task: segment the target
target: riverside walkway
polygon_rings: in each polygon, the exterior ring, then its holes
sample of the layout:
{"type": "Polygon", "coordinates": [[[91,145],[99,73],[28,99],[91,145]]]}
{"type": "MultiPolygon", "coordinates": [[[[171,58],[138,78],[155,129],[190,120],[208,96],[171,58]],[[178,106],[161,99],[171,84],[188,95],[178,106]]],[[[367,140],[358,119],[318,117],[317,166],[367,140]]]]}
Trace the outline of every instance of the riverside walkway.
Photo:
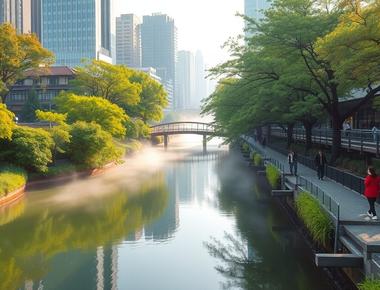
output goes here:
{"type": "MultiPolygon", "coordinates": [[[[323,180],[318,179],[316,171],[309,168],[301,164],[298,164],[298,175],[306,179],[314,185],[317,186],[333,198],[340,205],[340,231],[341,233],[339,238],[341,243],[347,247],[354,254],[359,254],[364,257],[364,268],[366,275],[380,274],[380,221],[372,221],[366,214],[369,207],[366,198],[359,193],[349,189],[338,183],[327,178],[323,180]],[[347,245],[347,239],[353,242],[347,245]],[[366,259],[370,262],[366,265],[366,259]]],[[[285,173],[289,173],[289,168],[286,156],[270,148],[265,148],[256,142],[250,137],[245,137],[246,141],[253,147],[259,149],[266,158],[270,158],[275,160],[283,166],[285,173]]],[[[293,176],[285,176],[286,181],[292,184],[297,184],[297,178],[293,176]]],[[[380,205],[376,204],[376,211],[380,217],[380,205]]]]}

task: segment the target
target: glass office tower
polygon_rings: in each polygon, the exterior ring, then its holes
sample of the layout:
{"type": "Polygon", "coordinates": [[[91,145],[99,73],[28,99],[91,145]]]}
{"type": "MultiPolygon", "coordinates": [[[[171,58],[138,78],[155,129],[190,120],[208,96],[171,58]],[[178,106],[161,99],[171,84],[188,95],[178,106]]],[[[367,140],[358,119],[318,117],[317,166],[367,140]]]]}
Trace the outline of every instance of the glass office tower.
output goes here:
{"type": "Polygon", "coordinates": [[[111,39],[112,25],[111,16],[112,6],[111,0],[42,0],[42,45],[56,54],[56,65],[64,65],[72,67],[81,65],[83,59],[98,59],[112,63],[111,48],[111,39]]]}

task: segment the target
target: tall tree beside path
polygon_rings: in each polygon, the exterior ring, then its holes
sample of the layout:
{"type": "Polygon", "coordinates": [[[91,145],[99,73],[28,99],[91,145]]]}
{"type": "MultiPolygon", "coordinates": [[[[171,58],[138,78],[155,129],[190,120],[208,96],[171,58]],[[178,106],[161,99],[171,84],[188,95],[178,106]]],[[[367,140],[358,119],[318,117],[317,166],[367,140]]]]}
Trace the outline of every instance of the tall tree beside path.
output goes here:
{"type": "Polygon", "coordinates": [[[25,71],[43,66],[48,66],[54,62],[54,55],[48,50],[42,47],[36,36],[32,34],[18,34],[13,26],[7,23],[0,25],[0,92],[1,102],[4,103],[11,87],[20,79],[22,78],[25,71]]]}

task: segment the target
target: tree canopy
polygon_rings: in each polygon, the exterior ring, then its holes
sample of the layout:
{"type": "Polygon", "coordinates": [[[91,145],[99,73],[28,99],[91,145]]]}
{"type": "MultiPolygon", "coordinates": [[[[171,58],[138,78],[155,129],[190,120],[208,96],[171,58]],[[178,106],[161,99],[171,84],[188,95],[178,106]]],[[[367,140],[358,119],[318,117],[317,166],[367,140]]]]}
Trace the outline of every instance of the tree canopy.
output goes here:
{"type": "Polygon", "coordinates": [[[10,140],[12,136],[12,132],[15,126],[14,119],[14,114],[6,108],[5,104],[0,104],[0,140],[2,139],[6,139],[10,140]]]}
{"type": "Polygon", "coordinates": [[[1,101],[5,103],[7,94],[16,81],[22,78],[27,70],[37,68],[41,66],[47,66],[53,63],[54,59],[53,54],[42,46],[35,35],[31,34],[17,34],[16,29],[10,24],[6,23],[0,25],[0,91],[1,101]]]}
{"type": "Polygon", "coordinates": [[[76,121],[94,122],[100,125],[102,129],[108,132],[115,137],[124,137],[126,134],[126,129],[125,125],[129,118],[121,108],[107,100],[99,97],[85,96],[81,96],[70,93],[63,93],[56,97],[55,102],[58,112],[67,115],[67,120],[69,124],[75,123],[76,121]]]}

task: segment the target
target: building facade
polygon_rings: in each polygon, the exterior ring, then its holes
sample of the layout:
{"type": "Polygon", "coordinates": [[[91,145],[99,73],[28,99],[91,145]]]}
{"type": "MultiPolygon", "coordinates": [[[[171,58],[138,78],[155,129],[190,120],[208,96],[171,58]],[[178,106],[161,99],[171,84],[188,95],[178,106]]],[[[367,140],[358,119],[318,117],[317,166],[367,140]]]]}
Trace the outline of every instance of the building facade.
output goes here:
{"type": "Polygon", "coordinates": [[[189,51],[178,51],[177,73],[176,71],[177,79],[177,91],[176,98],[177,102],[176,105],[176,109],[188,109],[192,108],[192,106],[195,96],[195,62],[194,55],[189,51]]]}
{"type": "Polygon", "coordinates": [[[132,14],[124,14],[116,18],[116,63],[126,65],[129,67],[136,68],[141,67],[141,34],[140,27],[141,21],[136,15],[132,14]]]}
{"type": "Polygon", "coordinates": [[[7,107],[19,117],[27,100],[33,90],[37,95],[42,108],[50,109],[53,99],[62,91],[66,91],[70,89],[70,80],[74,79],[75,75],[74,70],[68,67],[53,67],[49,68],[44,68],[31,70],[26,73],[25,78],[19,81],[14,85],[6,99],[7,107]]]}
{"type": "Polygon", "coordinates": [[[31,32],[31,0],[0,0],[0,23],[10,23],[16,28],[19,33],[27,33],[31,32]]]}
{"type": "Polygon", "coordinates": [[[175,71],[177,52],[177,29],[173,19],[166,15],[162,14],[155,14],[143,17],[143,22],[141,26],[142,59],[142,67],[152,67],[156,69],[158,74],[164,82],[162,83],[173,84],[173,92],[175,92],[176,81],[175,71]]]}
{"type": "Polygon", "coordinates": [[[42,10],[42,0],[31,0],[31,11],[30,9],[31,15],[31,32],[34,33],[41,41],[42,30],[41,32],[42,26],[42,14],[41,16],[42,10]]]}
{"type": "Polygon", "coordinates": [[[82,65],[82,59],[94,59],[101,60],[112,63],[112,34],[114,26],[112,20],[112,0],[68,0],[64,1],[58,0],[43,0],[41,9],[42,23],[42,33],[41,38],[43,46],[54,52],[56,59],[56,65],[74,67],[82,65]]]}

